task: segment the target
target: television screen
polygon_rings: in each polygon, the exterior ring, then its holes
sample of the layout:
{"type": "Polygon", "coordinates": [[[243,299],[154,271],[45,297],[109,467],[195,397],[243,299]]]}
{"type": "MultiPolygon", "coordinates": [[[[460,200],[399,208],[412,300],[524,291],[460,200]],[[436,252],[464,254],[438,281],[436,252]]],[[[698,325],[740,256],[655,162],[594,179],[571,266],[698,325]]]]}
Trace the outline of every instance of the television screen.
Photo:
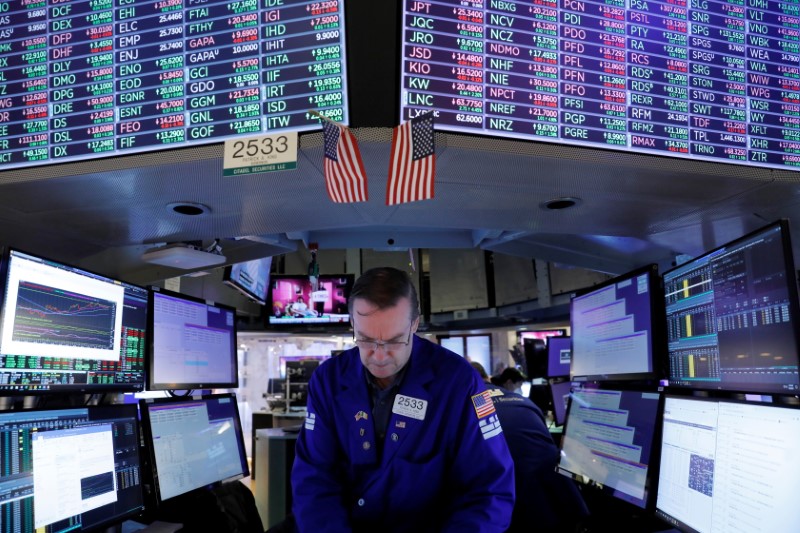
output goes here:
{"type": "Polygon", "coordinates": [[[159,502],[223,482],[249,476],[249,471],[235,393],[139,400],[146,447],[150,454],[155,493],[159,502]]]}
{"type": "Polygon", "coordinates": [[[10,248],[5,257],[1,280],[4,286],[0,323],[0,394],[24,394],[123,391],[142,391],[145,379],[145,343],[147,327],[148,292],[145,288],[10,248]]]}
{"type": "Polygon", "coordinates": [[[319,275],[318,286],[314,287],[308,276],[272,275],[269,306],[271,311],[267,322],[273,326],[295,327],[301,325],[337,326],[343,328],[350,327],[350,318],[347,306],[349,295],[354,283],[354,274],[344,274],[340,275],[319,275]]]}
{"type": "Polygon", "coordinates": [[[614,278],[571,297],[570,310],[572,347],[571,374],[572,380],[630,380],[655,378],[660,370],[663,341],[663,296],[656,265],[649,265],[614,278]]]}
{"type": "Polygon", "coordinates": [[[0,49],[0,62],[3,66],[2,89],[2,170],[14,167],[72,161],[234,140],[232,155],[252,147],[241,138],[285,131],[320,130],[319,120],[307,112],[313,109],[336,121],[348,123],[344,0],[313,4],[297,0],[232,2],[217,0],[182,2],[116,2],[91,0],[72,0],[45,8],[46,2],[5,2],[0,33],[6,43],[0,49]]]}
{"type": "Polygon", "coordinates": [[[570,398],[562,440],[562,448],[558,467],[560,472],[572,476],[577,480],[600,488],[616,498],[642,508],[649,508],[652,502],[652,478],[657,470],[652,463],[659,458],[654,452],[656,443],[655,439],[661,407],[660,395],[655,392],[591,389],[574,389],[570,398]]]}
{"type": "Polygon", "coordinates": [[[747,392],[793,393],[799,390],[798,359],[798,334],[800,318],[794,265],[787,221],[778,221],[665,272],[663,276],[666,302],[669,372],[669,386],[747,392]]]}
{"type": "Polygon", "coordinates": [[[323,361],[331,357],[330,355],[300,355],[296,356],[279,356],[280,377],[284,379],[288,376],[295,382],[307,382],[311,372],[323,361]]]}
{"type": "Polygon", "coordinates": [[[124,520],[141,512],[144,506],[139,453],[139,423],[136,405],[121,404],[48,410],[0,411],[0,443],[3,460],[0,477],[0,533],[40,532],[92,531],[121,524],[124,520]]]}
{"type": "Polygon", "coordinates": [[[794,407],[740,403],[729,400],[667,396],[664,411],[656,515],[681,531],[700,533],[723,531],[800,531],[800,513],[797,508],[797,495],[800,491],[800,455],[796,452],[800,437],[800,410],[794,407]]]}
{"type": "Polygon", "coordinates": [[[566,329],[548,329],[544,330],[522,331],[517,334],[520,343],[523,343],[525,339],[540,339],[545,341],[551,337],[556,336],[566,336],[566,329]]]}
{"type": "Polygon", "coordinates": [[[564,377],[570,375],[571,352],[571,337],[550,337],[547,341],[547,377],[564,377]]]}
{"type": "Polygon", "coordinates": [[[553,408],[554,420],[556,425],[563,426],[565,422],[568,403],[569,401],[572,384],[570,381],[563,381],[559,382],[550,382],[550,388],[553,408]]]}
{"type": "Polygon", "coordinates": [[[700,160],[793,169],[798,167],[798,138],[792,125],[799,100],[789,96],[800,89],[797,73],[800,46],[796,38],[800,14],[791,2],[754,2],[745,16],[743,2],[730,6],[724,2],[688,1],[660,3],[614,1],[594,3],[539,0],[535,2],[475,1],[448,4],[404,0],[400,51],[400,121],[434,110],[436,129],[700,160]]]}
{"type": "Polygon", "coordinates": [[[150,358],[148,378],[148,390],[158,390],[228,388],[238,387],[238,373],[236,312],[233,307],[153,287],[151,291],[150,332],[150,358]]]}
{"type": "Polygon", "coordinates": [[[266,257],[260,259],[239,263],[226,267],[223,276],[223,282],[239,291],[249,298],[262,305],[266,303],[272,259],[272,257],[266,257]]]}

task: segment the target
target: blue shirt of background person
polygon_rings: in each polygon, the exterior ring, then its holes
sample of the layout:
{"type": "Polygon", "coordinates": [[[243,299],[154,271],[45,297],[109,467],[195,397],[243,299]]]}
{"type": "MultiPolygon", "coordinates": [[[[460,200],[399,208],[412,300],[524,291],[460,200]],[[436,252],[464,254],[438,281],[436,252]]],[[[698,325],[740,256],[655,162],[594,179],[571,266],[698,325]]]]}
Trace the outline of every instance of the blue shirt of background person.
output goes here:
{"type": "Polygon", "coordinates": [[[299,532],[504,532],[509,525],[514,501],[513,463],[490,397],[483,383],[465,359],[437,345],[414,335],[419,324],[419,306],[416,291],[407,273],[391,268],[379,268],[366,271],[355,283],[348,303],[357,347],[324,362],[310,377],[307,418],[298,438],[292,473],[293,513],[299,532]],[[379,439],[376,430],[385,434],[379,439]]]}
{"type": "Polygon", "coordinates": [[[517,388],[525,378],[517,369],[508,369],[490,381],[482,365],[472,361],[472,366],[486,382],[501,423],[515,466],[516,501],[509,533],[531,532],[529,531],[560,533],[575,531],[588,516],[589,511],[574,481],[556,472],[560,452],[547,427],[545,418],[540,409],[530,400],[494,383],[499,382],[510,388],[517,388]]]}

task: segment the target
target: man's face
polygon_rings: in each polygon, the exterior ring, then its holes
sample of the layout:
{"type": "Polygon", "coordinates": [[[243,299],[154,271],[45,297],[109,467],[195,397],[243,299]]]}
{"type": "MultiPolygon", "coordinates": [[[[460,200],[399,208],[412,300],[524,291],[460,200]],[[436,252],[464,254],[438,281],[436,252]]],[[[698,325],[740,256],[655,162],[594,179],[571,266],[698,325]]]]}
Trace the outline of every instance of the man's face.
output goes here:
{"type": "Polygon", "coordinates": [[[381,310],[366,300],[356,299],[353,303],[353,325],[355,338],[358,346],[362,363],[375,378],[384,383],[391,382],[391,378],[402,369],[409,360],[412,349],[411,335],[417,330],[418,320],[410,321],[411,309],[409,299],[403,298],[393,307],[381,310]],[[368,346],[377,342],[378,346],[368,346]]]}

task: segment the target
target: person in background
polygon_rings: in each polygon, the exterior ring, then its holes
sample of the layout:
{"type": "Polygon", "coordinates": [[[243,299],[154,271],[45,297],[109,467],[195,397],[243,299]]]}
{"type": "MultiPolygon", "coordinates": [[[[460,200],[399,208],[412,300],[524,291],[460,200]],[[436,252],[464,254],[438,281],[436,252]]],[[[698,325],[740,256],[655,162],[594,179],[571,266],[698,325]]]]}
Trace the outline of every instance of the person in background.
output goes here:
{"type": "Polygon", "coordinates": [[[452,352],[416,336],[420,314],[417,293],[407,273],[393,268],[374,268],[364,273],[355,283],[348,301],[356,347],[326,361],[312,373],[308,390],[307,419],[299,434],[291,477],[293,501],[292,514],[300,533],[343,532],[504,532],[509,525],[514,503],[513,463],[495,409],[483,383],[465,359],[452,352]]]}
{"type": "Polygon", "coordinates": [[[539,408],[528,399],[494,383],[506,377],[502,382],[514,388],[523,381],[522,374],[517,369],[507,369],[497,378],[491,381],[481,363],[471,362],[472,366],[486,383],[499,418],[515,465],[516,503],[508,533],[517,533],[530,531],[560,533],[577,531],[590,512],[573,480],[560,474],[555,471],[559,456],[559,451],[547,428],[544,416],[539,408]]]}
{"type": "MultiPolygon", "coordinates": [[[[525,376],[517,368],[507,367],[499,375],[491,378],[489,382],[506,390],[517,394],[521,394],[521,390],[522,384],[525,380],[525,376]]],[[[482,374],[486,374],[485,369],[482,374]]]]}

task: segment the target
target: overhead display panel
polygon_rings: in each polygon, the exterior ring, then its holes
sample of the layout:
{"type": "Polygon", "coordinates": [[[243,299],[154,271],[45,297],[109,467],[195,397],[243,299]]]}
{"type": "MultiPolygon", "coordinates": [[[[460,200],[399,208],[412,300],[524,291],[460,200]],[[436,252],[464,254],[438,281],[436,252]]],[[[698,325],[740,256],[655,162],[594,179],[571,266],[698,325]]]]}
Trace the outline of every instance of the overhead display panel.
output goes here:
{"type": "Polygon", "coordinates": [[[405,120],[434,108],[436,129],[683,157],[782,168],[800,168],[800,3],[759,0],[540,0],[525,1],[487,0],[434,1],[404,0],[401,117],[405,120]]]}
{"type": "Polygon", "coordinates": [[[283,0],[8,0],[0,3],[0,169],[59,162],[222,141],[227,138],[290,130],[299,131],[319,128],[319,120],[307,113],[314,109],[336,121],[348,123],[343,0],[317,2],[283,0]]]}

